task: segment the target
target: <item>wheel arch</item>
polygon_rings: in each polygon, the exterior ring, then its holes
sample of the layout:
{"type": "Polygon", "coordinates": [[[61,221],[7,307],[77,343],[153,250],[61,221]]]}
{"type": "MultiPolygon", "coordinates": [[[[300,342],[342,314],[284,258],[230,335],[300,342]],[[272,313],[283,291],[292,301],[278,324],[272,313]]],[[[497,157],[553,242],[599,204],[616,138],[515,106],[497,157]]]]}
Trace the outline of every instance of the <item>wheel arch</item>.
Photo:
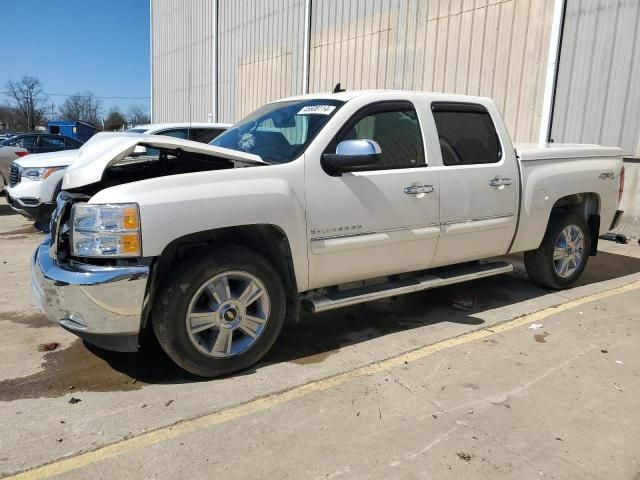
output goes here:
{"type": "Polygon", "coordinates": [[[585,192],[583,193],[576,193],[559,198],[554,204],[549,215],[547,222],[547,226],[554,215],[572,212],[578,214],[586,221],[589,228],[591,240],[590,247],[590,255],[594,257],[597,253],[597,248],[600,225],[600,219],[601,199],[599,194],[594,192],[585,192]]]}
{"type": "Polygon", "coordinates": [[[152,266],[152,272],[147,287],[145,305],[142,321],[142,328],[146,329],[150,322],[152,306],[162,279],[165,275],[169,274],[173,266],[187,256],[200,253],[206,254],[221,246],[241,246],[252,250],[266,258],[279,273],[283,281],[287,298],[286,321],[297,321],[299,312],[299,303],[298,290],[290,244],[285,232],[278,226],[271,224],[255,224],[220,228],[189,234],[174,240],[167,245],[159,256],[154,259],[152,266]]]}

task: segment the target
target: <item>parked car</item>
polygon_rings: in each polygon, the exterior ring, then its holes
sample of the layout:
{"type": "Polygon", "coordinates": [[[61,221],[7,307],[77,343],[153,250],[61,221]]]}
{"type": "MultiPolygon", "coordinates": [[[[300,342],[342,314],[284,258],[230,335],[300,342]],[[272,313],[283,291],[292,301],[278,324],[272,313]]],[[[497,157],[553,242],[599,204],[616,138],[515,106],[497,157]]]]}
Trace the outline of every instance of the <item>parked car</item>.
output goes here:
{"type": "Polygon", "coordinates": [[[0,191],[4,190],[9,183],[11,163],[16,159],[30,154],[66,150],[77,149],[81,147],[82,143],[72,138],[59,135],[55,135],[36,133],[17,135],[1,141],[0,142],[0,191]]]}
{"type": "Polygon", "coordinates": [[[138,349],[142,332],[151,328],[165,352],[182,368],[197,375],[213,377],[244,369],[257,362],[273,345],[286,319],[296,320],[300,307],[320,312],[387,297],[510,272],[513,265],[495,258],[522,251],[530,279],[548,288],[561,289],[574,285],[597,250],[598,235],[614,228],[622,213],[618,209],[625,177],[620,149],[590,145],[514,145],[493,101],[487,98],[432,93],[380,91],[307,95],[266,104],[207,145],[176,138],[139,136],[108,136],[85,145],[82,157],[67,170],[53,219],[51,236],[37,249],[32,266],[34,291],[46,316],[87,341],[108,349],[131,352],[138,349]],[[126,160],[139,146],[160,151],[159,166],[126,160]]]}
{"type": "MultiPolygon", "coordinates": [[[[11,167],[11,179],[7,193],[8,201],[12,208],[25,216],[34,220],[39,228],[47,230],[51,213],[55,207],[55,199],[61,188],[64,171],[73,161],[82,156],[81,150],[71,152],[60,152],[30,156],[14,162],[11,167]]],[[[164,135],[197,141],[208,142],[215,138],[231,125],[225,124],[197,123],[177,123],[169,124],[145,125],[129,129],[126,133],[141,133],[155,135],[164,135]]],[[[149,149],[145,155],[157,158],[160,152],[149,149]]],[[[94,136],[87,143],[93,141],[94,136]]]]}

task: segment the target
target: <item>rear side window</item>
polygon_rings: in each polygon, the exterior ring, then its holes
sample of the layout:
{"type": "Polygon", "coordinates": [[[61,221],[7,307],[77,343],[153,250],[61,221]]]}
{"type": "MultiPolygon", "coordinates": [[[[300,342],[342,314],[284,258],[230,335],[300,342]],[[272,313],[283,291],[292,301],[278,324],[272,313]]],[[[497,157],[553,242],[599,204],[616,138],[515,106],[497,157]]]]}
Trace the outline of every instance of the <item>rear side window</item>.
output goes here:
{"type": "Polygon", "coordinates": [[[440,144],[443,162],[445,166],[480,164],[486,164],[499,162],[502,156],[500,142],[491,117],[487,110],[482,105],[457,103],[437,103],[432,103],[432,109],[440,144]]]}
{"type": "Polygon", "coordinates": [[[222,133],[225,129],[215,128],[210,129],[206,128],[194,128],[190,130],[190,139],[197,142],[204,143],[209,143],[222,133]]]}
{"type": "Polygon", "coordinates": [[[19,138],[15,140],[14,146],[24,148],[30,148],[35,147],[37,138],[36,136],[27,136],[23,137],[19,137],[19,138]]]}
{"type": "Polygon", "coordinates": [[[52,137],[40,136],[40,142],[39,146],[43,148],[64,148],[64,139],[59,137],[52,137]]]}

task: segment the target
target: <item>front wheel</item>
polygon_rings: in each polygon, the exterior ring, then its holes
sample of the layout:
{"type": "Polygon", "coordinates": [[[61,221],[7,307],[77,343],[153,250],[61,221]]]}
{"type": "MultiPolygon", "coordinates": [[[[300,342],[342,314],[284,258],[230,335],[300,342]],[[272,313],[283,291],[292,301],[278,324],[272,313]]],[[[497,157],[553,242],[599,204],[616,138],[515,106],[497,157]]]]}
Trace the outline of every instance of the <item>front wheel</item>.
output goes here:
{"type": "Polygon", "coordinates": [[[530,278],[536,283],[547,288],[562,289],[571,287],[578,279],[586,267],[591,247],[591,235],[587,224],[583,217],[575,213],[566,213],[552,216],[541,244],[537,250],[525,252],[524,259],[527,272],[530,278]]]}
{"type": "Polygon", "coordinates": [[[186,261],[172,279],[161,286],[153,312],[153,327],[159,343],[172,360],[188,372],[201,376],[213,377],[231,373],[248,367],[260,360],[275,342],[284,322],[286,300],[283,284],[277,272],[266,259],[252,251],[241,247],[225,247],[203,258],[194,256],[186,261]]]}

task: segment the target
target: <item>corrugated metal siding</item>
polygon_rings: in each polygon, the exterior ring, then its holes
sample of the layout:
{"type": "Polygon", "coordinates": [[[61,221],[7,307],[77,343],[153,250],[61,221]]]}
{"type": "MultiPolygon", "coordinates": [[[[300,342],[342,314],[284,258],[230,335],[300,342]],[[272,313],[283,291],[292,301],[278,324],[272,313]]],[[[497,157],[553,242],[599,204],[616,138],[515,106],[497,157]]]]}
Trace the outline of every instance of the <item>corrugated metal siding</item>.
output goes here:
{"type": "Polygon", "coordinates": [[[558,142],[598,143],[603,145],[622,146],[627,155],[640,154],[640,0],[567,0],[565,22],[559,66],[551,138],[558,142]]]}
{"type": "Polygon", "coordinates": [[[209,113],[213,113],[214,93],[214,39],[215,23],[214,12],[215,2],[211,0],[153,0],[152,15],[152,36],[153,118],[153,122],[207,121],[209,113]]]}
{"type": "Polygon", "coordinates": [[[441,91],[493,97],[504,114],[509,128],[516,141],[532,141],[537,140],[541,111],[554,0],[315,0],[312,5],[312,22],[309,83],[311,92],[331,90],[338,81],[348,89],[385,88],[441,91]]]}
{"type": "Polygon", "coordinates": [[[266,102],[287,96],[302,93],[303,80],[304,34],[304,1],[276,0],[219,0],[219,37],[218,96],[219,104],[218,117],[220,121],[234,122],[266,102]]]}

